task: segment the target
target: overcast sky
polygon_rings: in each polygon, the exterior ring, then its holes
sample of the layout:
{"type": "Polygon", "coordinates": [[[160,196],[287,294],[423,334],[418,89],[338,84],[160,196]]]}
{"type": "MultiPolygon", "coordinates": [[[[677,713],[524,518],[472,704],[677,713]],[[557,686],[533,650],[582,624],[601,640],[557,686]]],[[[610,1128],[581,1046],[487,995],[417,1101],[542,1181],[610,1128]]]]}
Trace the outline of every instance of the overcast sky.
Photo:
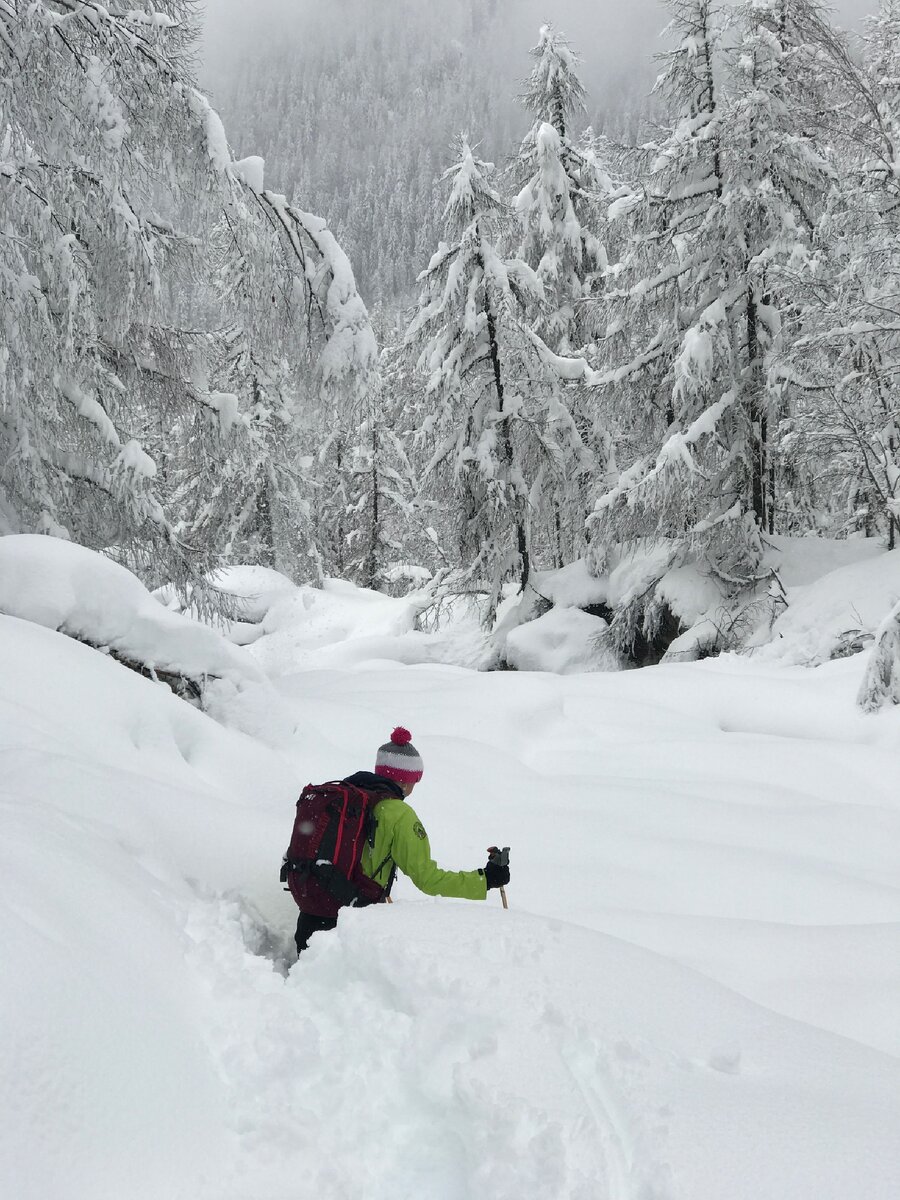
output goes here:
{"type": "MultiPolygon", "coordinates": [[[[508,27],[510,61],[521,65],[528,48],[535,43],[538,26],[548,20],[566,33],[585,59],[588,68],[601,69],[607,63],[621,67],[623,59],[645,64],[659,45],[658,34],[669,18],[660,0],[498,0],[511,11],[508,27]]],[[[342,19],[340,0],[205,0],[207,12],[204,82],[211,82],[237,58],[289,35],[302,38],[303,9],[314,6],[320,20],[323,12],[334,12],[337,23],[342,19]]],[[[878,9],[877,0],[836,0],[833,6],[838,21],[846,26],[857,25],[862,16],[878,9]]],[[[443,0],[371,0],[372,4],[419,3],[430,5],[428,9],[439,25],[443,0]]],[[[449,0],[456,10],[460,0],[449,0]]]]}

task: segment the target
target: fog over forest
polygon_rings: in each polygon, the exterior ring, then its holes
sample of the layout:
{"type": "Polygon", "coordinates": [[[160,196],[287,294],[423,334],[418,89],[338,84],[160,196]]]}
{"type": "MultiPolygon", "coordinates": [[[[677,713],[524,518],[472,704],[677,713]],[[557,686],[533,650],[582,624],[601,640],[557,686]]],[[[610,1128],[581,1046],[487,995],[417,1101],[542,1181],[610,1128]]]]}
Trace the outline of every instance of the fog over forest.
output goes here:
{"type": "MultiPolygon", "coordinates": [[[[661,46],[660,36],[669,18],[660,0],[528,0],[494,0],[503,18],[503,42],[500,49],[511,94],[517,94],[524,72],[523,59],[540,25],[549,21],[568,35],[585,59],[584,77],[590,91],[605,79],[623,79],[633,74],[651,83],[654,76],[652,56],[661,46]]],[[[348,34],[346,18],[348,0],[330,0],[326,14],[315,0],[224,0],[205,0],[204,60],[200,76],[212,91],[224,90],[229,74],[247,59],[287,46],[303,55],[309,44],[308,22],[314,17],[316,39],[340,40],[348,34]]],[[[446,14],[459,8],[458,0],[438,0],[426,5],[414,0],[380,0],[373,6],[380,14],[401,12],[412,7],[428,20],[435,36],[451,37],[446,14]]],[[[875,0],[840,0],[832,6],[836,21],[851,30],[877,7],[875,0]]]]}
{"type": "MultiPolygon", "coordinates": [[[[589,81],[605,71],[615,73],[624,69],[642,69],[668,19],[660,0],[607,0],[498,0],[497,7],[503,9],[510,79],[514,86],[522,74],[520,57],[533,42],[536,28],[548,21],[563,29],[583,50],[586,60],[586,76],[589,81]]],[[[330,27],[333,37],[345,33],[346,0],[331,0],[325,20],[321,19],[321,5],[312,0],[230,0],[204,0],[206,9],[204,78],[211,86],[221,81],[221,74],[234,66],[242,57],[288,41],[301,45],[306,41],[305,22],[315,12],[319,37],[330,27]]],[[[850,29],[878,7],[873,0],[840,0],[832,6],[837,21],[850,29]]],[[[457,7],[453,0],[437,0],[427,5],[412,1],[416,8],[427,9],[436,33],[446,27],[446,10],[457,7]]],[[[378,12],[408,8],[410,0],[376,0],[378,12]]]]}
{"type": "MultiPolygon", "coordinates": [[[[583,60],[581,74],[588,94],[582,124],[627,144],[644,139],[653,109],[650,93],[660,66],[653,57],[666,47],[662,33],[671,16],[659,0],[442,0],[429,6],[414,0],[334,0],[326,6],[306,0],[208,0],[201,81],[221,113],[236,154],[260,154],[266,159],[266,183],[327,218],[349,254],[368,305],[391,310],[412,300],[416,280],[436,243],[445,194],[439,183],[454,135],[465,130],[501,168],[515,153],[531,121],[518,99],[532,63],[528,53],[545,21],[566,34],[583,60]]],[[[872,0],[842,0],[834,12],[851,29],[872,9],[872,0]]]]}

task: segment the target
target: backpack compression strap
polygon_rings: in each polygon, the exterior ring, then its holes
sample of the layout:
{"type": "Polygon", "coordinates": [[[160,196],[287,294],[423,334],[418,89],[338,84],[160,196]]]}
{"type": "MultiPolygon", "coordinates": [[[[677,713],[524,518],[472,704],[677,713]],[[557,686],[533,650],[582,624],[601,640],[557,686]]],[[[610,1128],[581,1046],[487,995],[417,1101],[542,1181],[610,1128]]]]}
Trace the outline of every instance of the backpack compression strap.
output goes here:
{"type": "Polygon", "coordinates": [[[341,906],[352,906],[360,898],[361,890],[335,868],[330,861],[322,859],[317,861],[309,860],[296,861],[285,860],[282,867],[282,882],[287,882],[287,876],[289,872],[312,876],[341,906]]]}

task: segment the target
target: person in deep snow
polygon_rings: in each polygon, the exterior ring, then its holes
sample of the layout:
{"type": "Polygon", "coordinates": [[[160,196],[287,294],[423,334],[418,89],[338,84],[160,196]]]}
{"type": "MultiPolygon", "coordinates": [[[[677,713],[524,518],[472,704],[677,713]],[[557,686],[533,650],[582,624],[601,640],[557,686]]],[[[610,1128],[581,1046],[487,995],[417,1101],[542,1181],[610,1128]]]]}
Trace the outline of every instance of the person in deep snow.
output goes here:
{"type": "MultiPolygon", "coordinates": [[[[389,742],[378,748],[374,772],[360,771],[346,777],[344,781],[376,797],[374,838],[366,841],[360,863],[363,873],[383,888],[388,897],[398,868],[418,887],[426,895],[484,900],[488,890],[505,886],[510,880],[509,866],[489,860],[485,867],[470,871],[444,871],[432,860],[429,840],[425,830],[407,799],[423,775],[423,762],[406,729],[396,728],[389,742]]],[[[298,954],[308,947],[309,938],[314,932],[334,929],[338,917],[326,917],[300,911],[295,938],[298,954]]]]}

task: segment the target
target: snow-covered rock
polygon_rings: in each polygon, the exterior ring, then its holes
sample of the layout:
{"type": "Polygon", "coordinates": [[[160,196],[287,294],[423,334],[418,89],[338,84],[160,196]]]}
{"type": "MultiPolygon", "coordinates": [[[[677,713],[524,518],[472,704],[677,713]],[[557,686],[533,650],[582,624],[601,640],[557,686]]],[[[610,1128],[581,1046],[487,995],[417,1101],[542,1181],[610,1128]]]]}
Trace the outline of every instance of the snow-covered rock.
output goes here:
{"type": "Polygon", "coordinates": [[[561,674],[589,671],[618,669],[618,663],[615,656],[598,645],[599,638],[608,626],[606,621],[573,607],[552,609],[543,615],[511,630],[507,635],[505,643],[505,654],[508,665],[519,671],[546,671],[561,674]]]}
{"type": "Polygon", "coordinates": [[[772,535],[766,537],[766,554],[759,573],[776,572],[770,599],[762,587],[734,598],[698,563],[670,566],[671,549],[667,542],[650,541],[625,553],[611,552],[609,570],[597,579],[591,575],[584,560],[535,576],[535,591],[557,609],[603,606],[613,611],[642,596],[644,607],[663,606],[680,628],[665,653],[665,661],[689,661],[734,646],[745,647],[774,660],[814,666],[838,653],[856,652],[871,640],[874,632],[900,596],[900,571],[881,543],[873,539],[834,539],[772,535]]]}

